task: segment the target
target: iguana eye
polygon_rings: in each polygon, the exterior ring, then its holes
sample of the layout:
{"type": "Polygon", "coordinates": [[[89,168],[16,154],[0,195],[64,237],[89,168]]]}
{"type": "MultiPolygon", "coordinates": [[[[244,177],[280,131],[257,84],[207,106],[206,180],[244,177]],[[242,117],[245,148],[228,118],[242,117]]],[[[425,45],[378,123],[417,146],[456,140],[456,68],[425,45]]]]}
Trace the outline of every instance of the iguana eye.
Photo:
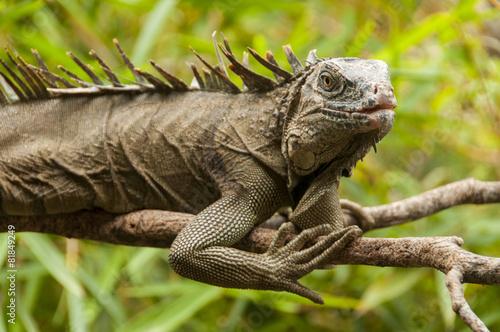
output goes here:
{"type": "Polygon", "coordinates": [[[320,85],[323,89],[323,90],[337,94],[341,92],[343,90],[344,84],[342,80],[337,77],[335,77],[329,72],[325,71],[320,74],[320,80],[321,84],[320,85]]]}
{"type": "Polygon", "coordinates": [[[325,75],[322,77],[323,83],[327,88],[332,87],[330,86],[334,83],[333,82],[329,76],[325,75]]]}

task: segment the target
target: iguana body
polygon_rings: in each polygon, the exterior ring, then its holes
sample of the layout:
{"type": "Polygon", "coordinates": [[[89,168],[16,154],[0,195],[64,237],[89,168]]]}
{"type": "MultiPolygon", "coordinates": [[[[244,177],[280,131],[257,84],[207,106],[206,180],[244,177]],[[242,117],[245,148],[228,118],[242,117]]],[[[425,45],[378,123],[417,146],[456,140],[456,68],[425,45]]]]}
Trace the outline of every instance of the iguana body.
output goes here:
{"type": "MultiPolygon", "coordinates": [[[[239,107],[243,102],[258,107],[246,109],[246,114],[255,117],[266,103],[264,99],[257,103],[253,94],[229,94],[217,92],[195,91],[188,93],[172,93],[167,96],[156,93],[134,95],[75,96],[26,103],[21,107],[14,103],[1,109],[3,121],[0,127],[0,186],[2,194],[1,213],[9,215],[24,214],[50,214],[98,208],[117,213],[123,213],[141,209],[161,209],[197,213],[220,197],[222,192],[231,189],[238,180],[231,168],[238,169],[229,162],[234,159],[238,165],[245,159],[254,160],[246,147],[248,140],[243,141],[233,130],[243,127],[245,119],[239,119],[239,107]],[[20,185],[13,185],[18,177],[20,185]]],[[[263,136],[259,143],[263,149],[280,154],[279,140],[271,142],[263,136]]],[[[284,175],[284,163],[274,155],[277,165],[271,165],[284,175]]]]}
{"type": "Polygon", "coordinates": [[[340,59],[319,60],[311,51],[306,68],[302,67],[288,47],[284,50],[296,74],[285,73],[268,54],[266,66],[273,69],[279,84],[250,71],[234,59],[226,41],[226,49],[221,48],[250,91],[240,93],[221,70],[212,68],[203,81],[195,70],[199,89],[188,89],[176,79],[164,74],[172,86],[139,70],[133,71],[137,78],[144,77],[153,85],[138,82],[138,89],[120,86],[106,65],[101,63],[115,87],[104,87],[95,77],[92,84],[77,80],[83,88],[70,87],[55,75],[43,69],[36,70],[19,59],[26,72],[25,78],[32,95],[18,82],[13,84],[5,74],[0,112],[0,215],[35,215],[73,212],[84,209],[103,209],[110,212],[123,213],[141,209],[159,209],[197,213],[197,217],[179,235],[171,247],[169,258],[173,268],[180,274],[196,280],[224,287],[281,290],[294,292],[321,304],[321,297],[299,284],[296,280],[315,269],[324,267],[328,258],[360,233],[356,228],[344,228],[337,190],[341,174],[348,175],[358,159],[362,158],[392,127],[395,101],[385,63],[376,60],[340,59]],[[291,224],[283,225],[268,252],[262,255],[244,252],[230,247],[282,206],[291,204],[295,208],[290,221],[304,231],[291,243],[283,245],[291,224]],[[319,235],[326,235],[325,239],[309,249],[301,250],[304,244],[319,235]],[[60,88],[54,83],[56,79],[65,84],[67,89],[60,88]],[[24,100],[12,102],[17,97],[24,100]]]}

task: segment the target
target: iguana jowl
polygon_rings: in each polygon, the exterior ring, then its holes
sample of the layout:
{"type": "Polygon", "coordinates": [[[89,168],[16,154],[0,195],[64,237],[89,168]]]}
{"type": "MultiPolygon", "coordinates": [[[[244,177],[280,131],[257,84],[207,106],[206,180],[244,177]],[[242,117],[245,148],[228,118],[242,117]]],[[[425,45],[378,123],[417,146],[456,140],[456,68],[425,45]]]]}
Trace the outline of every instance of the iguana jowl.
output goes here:
{"type": "Polygon", "coordinates": [[[36,52],[39,68],[29,65],[15,53],[8,56],[20,74],[18,75],[2,60],[0,104],[0,216],[68,213],[86,209],[103,209],[117,214],[142,209],[158,209],[197,213],[195,220],[182,230],[171,247],[169,259],[174,270],[186,277],[217,286],[294,292],[322,304],[321,297],[298,283],[298,279],[315,269],[327,267],[327,260],[361,232],[356,226],[344,228],[337,190],[340,177],[350,175],[352,168],[392,128],[396,103],[386,64],[382,61],[351,58],[320,59],[311,50],[304,68],[288,45],[283,48],[294,74],[279,67],[272,54],[267,51],[265,60],[249,48],[250,53],[276,76],[277,82],[247,69],[248,58],[238,63],[225,39],[219,47],[232,64],[228,67],[243,79],[244,91],[228,79],[218,50],[219,66],[212,66],[200,57],[207,68],[202,71],[204,78],[193,64],[194,84],[190,87],[151,61],[156,70],[170,83],[134,67],[115,40],[122,57],[137,79],[135,85],[124,85],[110,68],[92,51],[112,85],[107,85],[91,70],[73,55],[68,53],[93,81],[87,82],[60,66],[80,87],[49,71],[36,52]],[[247,253],[230,247],[255,227],[287,203],[295,207],[288,223],[283,224],[266,254],[247,253]],[[293,225],[303,230],[298,237],[285,245],[285,240],[293,225]],[[308,249],[302,249],[307,242],[320,235],[325,238],[308,249]]]}

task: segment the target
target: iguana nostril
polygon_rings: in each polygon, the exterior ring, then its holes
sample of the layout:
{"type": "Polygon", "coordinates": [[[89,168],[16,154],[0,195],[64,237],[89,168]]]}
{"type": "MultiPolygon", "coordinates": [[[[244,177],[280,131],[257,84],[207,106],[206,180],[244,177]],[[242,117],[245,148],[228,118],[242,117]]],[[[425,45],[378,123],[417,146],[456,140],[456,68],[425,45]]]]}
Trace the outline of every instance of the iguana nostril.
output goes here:
{"type": "Polygon", "coordinates": [[[377,107],[388,108],[394,108],[397,106],[397,102],[394,94],[393,89],[391,86],[386,86],[384,85],[380,86],[376,83],[373,87],[373,94],[375,95],[375,99],[377,107]]]}

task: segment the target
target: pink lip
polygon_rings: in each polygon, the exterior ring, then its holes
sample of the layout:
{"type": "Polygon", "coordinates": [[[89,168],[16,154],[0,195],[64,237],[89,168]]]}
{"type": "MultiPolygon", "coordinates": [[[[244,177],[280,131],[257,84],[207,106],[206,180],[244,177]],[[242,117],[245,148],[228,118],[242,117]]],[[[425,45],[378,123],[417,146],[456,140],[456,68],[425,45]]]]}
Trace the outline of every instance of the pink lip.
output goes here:
{"type": "Polygon", "coordinates": [[[374,108],[366,109],[359,111],[342,111],[325,108],[319,108],[316,112],[321,114],[333,120],[336,118],[340,121],[346,123],[350,123],[355,122],[361,125],[363,127],[358,127],[358,131],[362,128],[362,131],[370,131],[384,126],[389,118],[393,116],[394,112],[392,107],[390,108],[374,108]]]}
{"type": "MultiPolygon", "coordinates": [[[[378,108],[364,109],[360,111],[354,111],[357,113],[370,114],[375,113],[381,111],[393,111],[394,113],[394,108],[390,107],[392,108],[378,108]]],[[[352,113],[354,113],[353,111],[352,113]]]]}
{"type": "Polygon", "coordinates": [[[346,118],[356,118],[363,117],[367,116],[371,118],[374,114],[378,113],[389,112],[394,112],[394,107],[389,107],[391,108],[374,108],[364,109],[357,111],[351,111],[337,110],[326,108],[320,108],[319,110],[320,112],[324,111],[334,113],[346,114],[341,117],[346,118]]]}

